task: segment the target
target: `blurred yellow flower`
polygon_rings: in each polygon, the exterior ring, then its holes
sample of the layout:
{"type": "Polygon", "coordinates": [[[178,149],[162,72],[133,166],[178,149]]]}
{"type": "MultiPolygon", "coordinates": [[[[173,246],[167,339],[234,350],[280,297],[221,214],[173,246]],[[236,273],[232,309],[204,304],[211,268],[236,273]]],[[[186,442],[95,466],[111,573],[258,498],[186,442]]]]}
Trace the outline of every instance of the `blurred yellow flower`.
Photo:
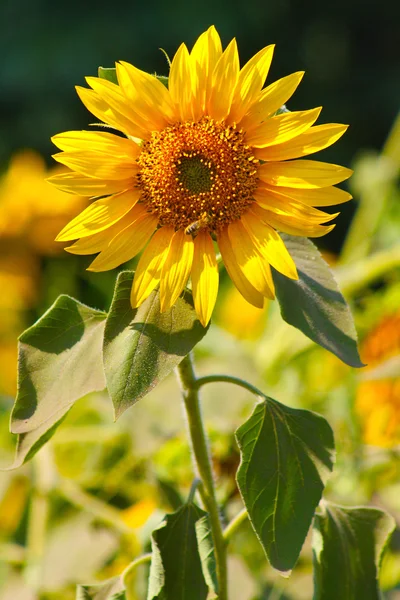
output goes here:
{"type": "Polygon", "coordinates": [[[171,62],[168,89],[155,77],[125,62],[116,63],[118,85],[101,78],[87,77],[91,89],[77,88],[81,101],[98,119],[123,133],[72,131],[56,135],[52,140],[61,151],[54,158],[72,170],[68,173],[51,179],[62,190],[101,198],[94,202],[62,230],[58,237],[60,241],[78,240],[67,251],[78,254],[99,254],[88,268],[94,272],[112,269],[133,258],[148,244],[137,266],[131,294],[131,305],[137,308],[159,283],[161,310],[166,310],[173,305],[190,276],[196,310],[203,325],[209,322],[216,300],[219,280],[214,241],[218,244],[227,272],[244,298],[259,309],[263,307],[265,298],[275,298],[271,266],[290,278],[297,279],[296,267],[277,231],[307,237],[318,237],[330,232],[334,225],[322,226],[337,216],[314,208],[344,203],[352,196],[333,186],[351,176],[350,169],[313,160],[294,160],[328,147],[342,136],[348,126],[337,124],[314,125],[321,111],[320,107],[305,111],[276,113],[292,95],[303,77],[303,72],[294,73],[263,88],[272,60],[274,45],[265,47],[240,69],[238,50],[235,38],[223,52],[220,37],[212,26],[197,41],[190,53],[182,43],[171,62]]]}
{"type": "MultiPolygon", "coordinates": [[[[361,421],[364,439],[367,444],[385,447],[391,447],[400,443],[400,374],[399,377],[393,377],[385,379],[367,380],[360,383],[357,390],[356,403],[356,409],[361,421]]],[[[361,348],[361,355],[364,362],[368,365],[364,371],[372,370],[392,358],[400,355],[400,312],[384,317],[384,318],[366,338],[361,348]]]]}
{"type": "Polygon", "coordinates": [[[216,322],[227,331],[239,339],[257,339],[261,334],[264,328],[266,322],[267,312],[255,307],[247,301],[234,286],[230,285],[222,300],[217,308],[216,322]]]}

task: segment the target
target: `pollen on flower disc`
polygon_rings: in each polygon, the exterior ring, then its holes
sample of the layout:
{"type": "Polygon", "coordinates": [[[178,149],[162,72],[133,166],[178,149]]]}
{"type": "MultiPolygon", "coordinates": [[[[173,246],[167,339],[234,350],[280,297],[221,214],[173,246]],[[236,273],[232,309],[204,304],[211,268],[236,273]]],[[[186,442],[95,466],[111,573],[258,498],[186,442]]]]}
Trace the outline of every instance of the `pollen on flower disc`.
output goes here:
{"type": "Polygon", "coordinates": [[[189,227],[195,221],[202,220],[202,225],[210,231],[216,231],[221,227],[241,217],[244,211],[254,202],[253,194],[257,186],[257,161],[244,141],[244,133],[234,126],[218,123],[208,117],[203,117],[200,121],[179,123],[170,126],[160,131],[153,132],[149,141],[143,144],[142,151],[137,161],[140,168],[138,183],[142,191],[142,200],[148,210],[159,218],[160,225],[171,225],[176,229],[189,227]]]}

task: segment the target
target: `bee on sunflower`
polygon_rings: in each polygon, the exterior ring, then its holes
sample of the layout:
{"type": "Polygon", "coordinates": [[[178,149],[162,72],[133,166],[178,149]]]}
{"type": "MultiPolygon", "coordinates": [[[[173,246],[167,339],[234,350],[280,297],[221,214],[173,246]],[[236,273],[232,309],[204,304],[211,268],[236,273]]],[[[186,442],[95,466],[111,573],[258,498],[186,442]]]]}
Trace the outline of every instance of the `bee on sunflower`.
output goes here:
{"type": "Polygon", "coordinates": [[[240,293],[254,306],[262,308],[265,298],[275,298],[271,266],[289,278],[298,278],[296,267],[278,232],[305,237],[320,237],[331,231],[334,225],[324,225],[336,216],[314,208],[344,203],[352,198],[348,193],[334,186],[350,176],[352,171],[340,166],[312,160],[296,160],[331,145],[343,135],[348,126],[339,124],[314,125],[322,108],[293,112],[279,112],[280,108],[294,93],[304,73],[296,72],[264,87],[273,56],[274,45],[266,46],[241,68],[235,39],[223,50],[217,30],[211,26],[196,42],[191,52],[182,43],[171,62],[168,88],[154,76],[122,61],[116,64],[118,85],[102,78],[87,77],[89,89],[78,87],[77,91],[84,105],[105,124],[122,133],[74,131],[53,136],[53,142],[62,151],[53,158],[71,169],[70,173],[53,176],[50,181],[64,191],[96,198],[92,204],[66,226],[56,238],[61,242],[77,240],[66,249],[75,254],[98,254],[89,267],[93,272],[114,269],[144,250],[138,262],[131,293],[131,307],[138,307],[158,285],[161,311],[167,310],[175,303],[190,276],[196,312],[204,327],[209,321],[216,301],[219,279],[216,251],[217,245],[228,273],[240,293]]]}

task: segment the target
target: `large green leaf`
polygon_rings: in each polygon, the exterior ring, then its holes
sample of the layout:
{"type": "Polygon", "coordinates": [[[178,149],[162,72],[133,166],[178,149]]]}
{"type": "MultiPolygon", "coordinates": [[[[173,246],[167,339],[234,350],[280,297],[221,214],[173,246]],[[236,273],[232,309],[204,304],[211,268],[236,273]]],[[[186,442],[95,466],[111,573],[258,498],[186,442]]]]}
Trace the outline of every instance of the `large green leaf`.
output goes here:
{"type": "Polygon", "coordinates": [[[167,515],[161,524],[152,534],[152,559],[149,578],[148,600],[177,600],[178,598],[194,600],[206,600],[208,593],[207,585],[203,573],[196,532],[196,523],[208,514],[191,502],[186,504],[173,514],[167,515]]]}
{"type": "Polygon", "coordinates": [[[50,309],[31,327],[21,335],[19,345],[18,374],[18,392],[11,419],[11,432],[19,434],[16,459],[13,467],[17,467],[34,454],[52,435],[74,402],[88,393],[103,390],[106,386],[101,356],[103,332],[106,314],[84,305],[70,297],[64,295],[59,297],[50,309]]]}
{"type": "Polygon", "coordinates": [[[395,527],[394,519],[386,513],[375,508],[363,507],[349,508],[324,502],[315,517],[313,534],[314,590],[314,600],[377,600],[381,598],[378,582],[378,571],[384,550],[395,527]]]}
{"type": "Polygon", "coordinates": [[[125,600],[126,598],[121,577],[115,577],[106,581],[105,581],[100,584],[90,585],[78,585],[77,588],[76,600],[125,600]]]}
{"type": "Polygon", "coordinates": [[[250,521],[273,567],[281,571],[287,571],[293,568],[297,560],[317,506],[321,498],[326,481],[333,467],[334,457],[334,444],[332,431],[327,421],[320,416],[309,411],[287,407],[269,398],[265,398],[263,402],[258,403],[249,419],[237,430],[236,435],[241,454],[241,462],[237,475],[237,482],[249,515],[250,521]]]}
{"type": "Polygon", "coordinates": [[[120,416],[124,411],[145,395],[170,373],[203,337],[207,330],[200,323],[194,310],[191,295],[185,291],[171,309],[160,314],[159,291],[154,291],[137,310],[130,307],[130,292],[134,273],[126,271],[119,274],[110,311],[107,320],[104,338],[104,363],[108,389],[114,405],[116,417],[120,416]]]}
{"type": "Polygon", "coordinates": [[[298,281],[291,280],[273,269],[273,276],[282,316],[286,322],[300,330],[313,341],[334,354],[347,364],[354,367],[360,367],[364,366],[360,359],[357,346],[357,336],[350,310],[338,287],[331,271],[312,242],[308,239],[282,234],[282,238],[297,266],[299,277],[298,281]]]}

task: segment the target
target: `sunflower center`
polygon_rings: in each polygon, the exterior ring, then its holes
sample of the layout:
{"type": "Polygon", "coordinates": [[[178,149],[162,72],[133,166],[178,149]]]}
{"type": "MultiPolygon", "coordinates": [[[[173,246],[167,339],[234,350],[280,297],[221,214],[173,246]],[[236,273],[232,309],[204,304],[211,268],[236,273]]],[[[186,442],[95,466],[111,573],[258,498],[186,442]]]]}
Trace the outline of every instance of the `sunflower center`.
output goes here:
{"type": "Polygon", "coordinates": [[[215,122],[210,117],[203,117],[200,121],[179,123],[153,133],[149,141],[144,142],[138,161],[139,167],[138,184],[142,191],[142,201],[150,212],[158,216],[160,225],[171,225],[176,229],[185,228],[188,234],[195,234],[201,226],[210,231],[215,231],[234,220],[239,219],[245,210],[254,202],[253,195],[257,185],[257,170],[258,160],[252,155],[251,150],[244,140],[244,132],[235,127],[215,122]]]}

